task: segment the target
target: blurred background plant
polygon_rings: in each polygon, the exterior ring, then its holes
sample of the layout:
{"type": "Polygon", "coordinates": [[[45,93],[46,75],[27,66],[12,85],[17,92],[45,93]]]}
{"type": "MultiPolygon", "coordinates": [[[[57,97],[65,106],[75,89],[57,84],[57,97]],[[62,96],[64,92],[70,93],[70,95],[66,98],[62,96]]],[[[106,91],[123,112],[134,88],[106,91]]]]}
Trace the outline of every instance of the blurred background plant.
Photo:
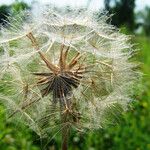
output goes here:
{"type": "MultiPolygon", "coordinates": [[[[105,129],[102,129],[96,132],[91,132],[86,134],[76,133],[72,133],[70,140],[70,150],[76,150],[80,149],[85,150],[144,150],[150,150],[150,111],[150,72],[150,38],[149,40],[150,32],[150,7],[146,6],[144,10],[135,11],[135,4],[136,0],[104,0],[104,4],[105,8],[110,14],[114,14],[111,19],[110,22],[120,28],[123,33],[136,35],[132,37],[133,43],[137,43],[136,48],[140,49],[134,58],[137,61],[141,62],[140,68],[144,75],[142,80],[139,86],[137,86],[141,89],[136,89],[135,96],[132,98],[137,99],[133,103],[129,112],[125,113],[117,126],[111,126],[105,129]]],[[[38,136],[33,132],[29,130],[23,125],[18,127],[5,119],[5,111],[4,107],[0,104],[0,150],[41,150],[41,144],[46,144],[46,149],[58,149],[60,146],[60,139],[56,138],[48,143],[46,140],[40,140],[38,136]]],[[[23,10],[27,9],[31,9],[32,5],[21,1],[16,1],[8,5],[0,5],[0,24],[7,25],[5,21],[9,15],[15,15],[23,10]]],[[[86,7],[89,7],[92,0],[88,0],[86,7]]],[[[69,11],[69,7],[65,8],[69,11]]]]}

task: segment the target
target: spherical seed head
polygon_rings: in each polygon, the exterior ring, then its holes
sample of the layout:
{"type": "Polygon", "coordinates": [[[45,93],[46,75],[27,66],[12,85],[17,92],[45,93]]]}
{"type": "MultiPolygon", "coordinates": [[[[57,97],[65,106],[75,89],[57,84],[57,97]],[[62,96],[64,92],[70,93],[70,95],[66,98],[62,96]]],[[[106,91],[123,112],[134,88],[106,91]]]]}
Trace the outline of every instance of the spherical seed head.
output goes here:
{"type": "Polygon", "coordinates": [[[31,12],[25,14],[29,14],[21,25],[22,27],[28,26],[28,28],[18,28],[19,30],[18,35],[14,34],[15,29],[17,30],[16,26],[13,24],[1,34],[4,36],[9,35],[5,40],[1,39],[0,60],[1,83],[0,88],[0,99],[7,105],[9,112],[9,117],[20,118],[19,120],[24,122],[41,136],[43,136],[53,131],[59,130],[67,125],[81,131],[83,129],[97,129],[103,127],[111,121],[111,123],[115,123],[112,118],[119,114],[124,110],[126,110],[129,102],[133,83],[139,74],[134,71],[135,64],[130,61],[131,53],[133,51],[132,46],[129,42],[129,37],[122,34],[114,27],[106,23],[106,22],[109,17],[105,13],[101,13],[97,19],[95,13],[82,9],[71,10],[68,12],[62,9],[59,10],[48,7],[43,10],[39,10],[38,17],[31,12]],[[62,123],[61,116],[67,114],[66,122],[62,123]]]}

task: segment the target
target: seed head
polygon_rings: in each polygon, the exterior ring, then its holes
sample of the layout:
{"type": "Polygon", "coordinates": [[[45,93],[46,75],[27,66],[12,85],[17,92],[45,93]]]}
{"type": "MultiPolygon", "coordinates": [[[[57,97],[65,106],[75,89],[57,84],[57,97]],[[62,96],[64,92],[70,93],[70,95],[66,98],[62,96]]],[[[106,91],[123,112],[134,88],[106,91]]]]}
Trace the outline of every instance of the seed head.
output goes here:
{"type": "Polygon", "coordinates": [[[80,131],[87,129],[97,129],[103,127],[107,124],[116,122],[112,117],[117,119],[117,116],[127,109],[128,104],[131,99],[132,87],[138,74],[134,69],[136,65],[129,60],[133,51],[132,46],[129,42],[129,37],[120,33],[116,28],[106,23],[109,17],[106,13],[101,13],[99,18],[96,17],[95,13],[82,9],[71,10],[68,12],[62,9],[56,10],[48,6],[42,10],[38,9],[38,17],[34,11],[22,13],[24,15],[18,16],[22,19],[11,18],[9,27],[1,29],[0,67],[0,100],[8,107],[8,118],[14,118],[18,121],[24,122],[41,136],[45,136],[52,132],[60,131],[64,127],[69,126],[80,131]],[[67,116],[63,120],[61,119],[63,115],[67,116]]]}

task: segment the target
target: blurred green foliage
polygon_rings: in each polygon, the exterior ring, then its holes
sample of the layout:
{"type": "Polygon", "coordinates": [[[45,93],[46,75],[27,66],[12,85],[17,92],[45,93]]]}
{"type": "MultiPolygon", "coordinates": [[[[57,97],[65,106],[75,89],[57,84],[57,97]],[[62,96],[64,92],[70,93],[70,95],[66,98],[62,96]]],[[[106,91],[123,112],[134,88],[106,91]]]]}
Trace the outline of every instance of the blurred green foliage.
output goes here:
{"type": "Polygon", "coordinates": [[[4,106],[3,108],[0,104],[0,150],[37,150],[41,149],[36,146],[34,146],[33,141],[32,135],[24,126],[20,125],[16,126],[16,124],[11,123],[8,121],[6,121],[5,113],[4,109],[5,111],[4,106]]]}
{"type": "Polygon", "coordinates": [[[8,21],[8,18],[11,14],[11,16],[15,15],[24,10],[30,9],[30,5],[29,7],[28,4],[24,2],[20,1],[22,2],[20,2],[17,0],[15,2],[10,5],[4,5],[0,6],[0,24],[3,25],[7,25],[7,22],[5,21],[8,21]]]}
{"type": "Polygon", "coordinates": [[[10,12],[10,6],[5,5],[1,5],[3,6],[0,6],[0,24],[4,25],[5,23],[4,19],[5,20],[7,20],[7,16],[9,16],[10,12]]]}
{"type": "Polygon", "coordinates": [[[16,2],[11,5],[11,9],[15,12],[17,13],[23,10],[25,10],[30,8],[27,3],[23,2],[16,1],[16,2]]]}

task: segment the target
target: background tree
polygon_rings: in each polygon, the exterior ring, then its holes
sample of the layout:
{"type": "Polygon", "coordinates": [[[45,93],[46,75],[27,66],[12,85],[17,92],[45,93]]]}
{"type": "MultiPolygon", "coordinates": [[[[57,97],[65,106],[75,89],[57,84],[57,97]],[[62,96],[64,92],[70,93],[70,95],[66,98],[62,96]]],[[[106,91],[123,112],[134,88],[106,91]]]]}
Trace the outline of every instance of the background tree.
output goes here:
{"type": "Polygon", "coordinates": [[[3,6],[0,6],[0,23],[1,25],[5,25],[7,23],[3,20],[7,20],[7,16],[9,16],[10,12],[10,6],[5,5],[1,5],[3,6]]]}
{"type": "Polygon", "coordinates": [[[119,27],[123,25],[126,25],[132,32],[135,26],[134,12],[135,4],[135,0],[105,0],[104,3],[105,5],[105,9],[110,12],[108,13],[115,14],[112,17],[112,24],[119,27]]]}
{"type": "Polygon", "coordinates": [[[106,0],[104,1],[105,9],[108,11],[110,11],[110,1],[112,0],[106,0]]]}
{"type": "Polygon", "coordinates": [[[141,28],[143,33],[147,36],[150,36],[150,7],[145,7],[145,9],[137,13],[136,18],[137,22],[136,20],[138,27],[140,27],[141,28]]]}
{"type": "Polygon", "coordinates": [[[6,25],[6,21],[5,20],[9,21],[8,20],[8,16],[10,15],[14,15],[17,14],[23,10],[30,9],[29,5],[28,4],[24,2],[20,2],[17,0],[15,2],[10,5],[4,5],[0,6],[0,24],[2,25],[6,25]]]}

